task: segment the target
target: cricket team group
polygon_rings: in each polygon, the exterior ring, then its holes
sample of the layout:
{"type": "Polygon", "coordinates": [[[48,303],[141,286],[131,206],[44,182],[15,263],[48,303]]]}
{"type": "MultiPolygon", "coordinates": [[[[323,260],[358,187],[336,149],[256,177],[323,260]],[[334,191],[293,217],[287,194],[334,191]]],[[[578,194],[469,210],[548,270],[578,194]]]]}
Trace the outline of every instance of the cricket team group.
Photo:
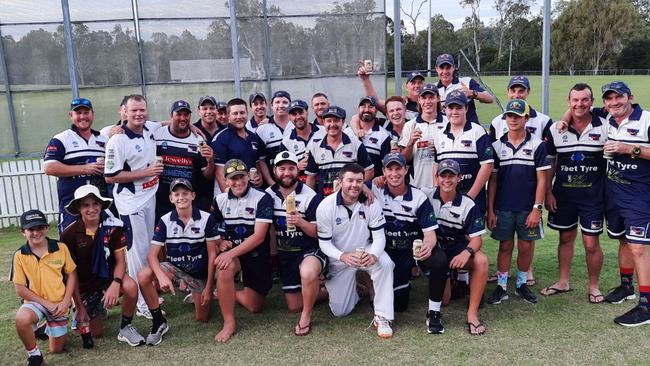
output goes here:
{"type": "Polygon", "coordinates": [[[236,303],[251,313],[260,313],[277,276],[289,311],[299,314],[293,330],[297,337],[311,333],[314,304],[326,300],[335,317],[345,317],[366,296],[374,308],[372,323],[381,338],[392,338],[394,315],[408,310],[412,279],[427,281],[428,305],[424,321],[428,334],[444,333],[441,307],[452,301],[467,301],[467,332],[481,336],[488,329],[479,316],[479,308],[507,301],[513,251],[516,243],[516,272],[511,274],[516,296],[529,303],[537,303],[532,263],[536,241],[543,237],[542,211],[548,209],[548,228],[559,231],[559,280],[540,291],[544,297],[570,292],[570,268],[579,226],[586,254],[589,303],[619,303],[639,297],[639,304],[613,321],[626,327],[650,323],[650,113],[634,102],[634,94],[623,81],[610,82],[597,91],[580,82],[567,91],[567,110],[557,123],[527,104],[531,88],[527,76],[513,76],[506,87],[509,100],[503,112],[484,129],[476,114],[477,103],[493,103],[493,96],[471,78],[458,76],[452,54],[441,54],[436,60],[437,81],[429,83],[419,71],[407,74],[406,97],[378,98],[364,65],[357,70],[365,93],[354,114],[332,104],[324,93],[316,93],[307,101],[293,98],[287,91],[275,91],[270,99],[260,92],[223,102],[207,94],[199,99],[195,111],[186,100],[173,102],[168,121],[149,122],[146,98],[140,95],[125,96],[118,107],[119,121],[100,130],[93,129],[95,116],[91,100],[76,97],[70,104],[71,127],[51,138],[44,152],[44,173],[57,177],[59,208],[58,240],[48,237],[48,218],[39,210],[28,210],[19,220],[26,242],[13,255],[11,278],[21,303],[16,315],[16,330],[34,366],[44,361],[36,339],[49,339],[50,352],[62,352],[69,320],[82,337],[84,348],[93,347],[93,337],[100,337],[108,308],[122,306],[118,340],[132,346],[159,344],[171,327],[163,309],[161,293],[179,295],[194,307],[196,321],[207,322],[216,301],[224,322],[214,340],[225,343],[237,332],[236,303]],[[604,256],[598,241],[603,231],[619,241],[620,285],[604,296],[598,285],[604,256]],[[499,244],[495,274],[488,273],[488,259],[481,247],[486,228],[499,244]],[[145,338],[131,323],[135,315],[149,318],[153,324],[145,338]],[[494,290],[484,296],[487,282],[497,282],[494,290]],[[595,107],[594,93],[603,103],[595,107]],[[636,272],[638,295],[632,282],[636,272]],[[310,107],[316,119],[309,120],[310,107]]]}

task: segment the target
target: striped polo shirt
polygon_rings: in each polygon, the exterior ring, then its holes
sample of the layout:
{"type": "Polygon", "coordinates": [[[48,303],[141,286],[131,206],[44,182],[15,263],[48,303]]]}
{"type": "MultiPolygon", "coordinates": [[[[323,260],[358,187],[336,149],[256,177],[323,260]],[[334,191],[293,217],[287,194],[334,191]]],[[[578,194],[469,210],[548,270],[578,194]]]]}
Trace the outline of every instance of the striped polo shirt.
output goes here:
{"type": "Polygon", "coordinates": [[[457,194],[453,200],[443,204],[440,195],[439,188],[434,189],[428,189],[424,191],[430,199],[439,227],[436,232],[438,242],[442,248],[449,248],[456,245],[467,245],[470,239],[481,235],[486,232],[484,216],[471,198],[461,194],[457,194]]]}
{"type": "Polygon", "coordinates": [[[439,131],[445,127],[448,122],[445,116],[439,112],[435,121],[428,122],[422,119],[421,114],[416,118],[405,123],[399,145],[404,148],[407,146],[412,131],[417,128],[422,132],[421,138],[413,145],[412,162],[411,168],[412,174],[411,184],[419,188],[424,187],[433,187],[433,168],[435,164],[435,152],[433,148],[430,144],[434,141],[439,131]]]}
{"type": "MultiPolygon", "coordinates": [[[[550,117],[530,107],[529,120],[525,124],[526,131],[536,136],[543,141],[548,139],[550,136],[550,127],[553,123],[550,117]]],[[[495,141],[499,139],[508,132],[508,127],[505,118],[505,114],[502,114],[495,117],[491,122],[489,132],[492,141],[495,141]]]]}
{"type": "MultiPolygon", "coordinates": [[[[370,130],[364,134],[364,136],[361,140],[374,167],[374,175],[375,177],[383,175],[382,166],[382,159],[386,154],[390,153],[391,146],[390,145],[391,140],[397,140],[397,135],[390,132],[376,122],[370,130]]],[[[353,130],[350,127],[346,129],[348,135],[354,134],[353,130]]]]}
{"type": "MultiPolygon", "coordinates": [[[[438,91],[440,96],[440,103],[444,106],[446,100],[446,96],[451,92],[459,89],[462,83],[466,85],[469,89],[480,93],[486,90],[482,86],[470,77],[462,77],[454,76],[450,85],[445,87],[440,80],[437,84],[438,91]]],[[[477,116],[475,101],[470,98],[467,108],[466,116],[468,121],[476,123],[479,123],[478,114],[477,116]]]]}
{"type": "MultiPolygon", "coordinates": [[[[298,252],[318,248],[318,243],[317,238],[308,236],[298,227],[293,231],[287,231],[286,218],[286,210],[285,199],[280,191],[280,186],[276,184],[266,189],[266,193],[273,199],[274,205],[273,209],[274,221],[278,250],[281,252],[298,252]]],[[[316,211],[320,202],[317,193],[306,185],[298,181],[296,188],[290,195],[295,197],[297,211],[305,220],[311,223],[316,223],[316,211]]]]}
{"type": "MultiPolygon", "coordinates": [[[[249,186],[241,198],[233,195],[230,189],[226,192],[217,195],[213,204],[213,213],[215,221],[223,232],[221,237],[232,242],[234,246],[241,244],[244,240],[253,234],[256,222],[272,224],[273,220],[273,199],[268,194],[253,187],[249,186]]],[[[261,245],[269,246],[269,237],[267,234],[264,241],[261,245]]]]}
{"type": "Polygon", "coordinates": [[[284,137],[289,135],[294,128],[293,122],[288,121],[285,129],[282,128],[273,121],[269,121],[269,122],[258,127],[254,133],[258,136],[264,147],[264,158],[266,163],[269,168],[272,175],[273,161],[277,154],[282,151],[281,144],[284,137]]]}

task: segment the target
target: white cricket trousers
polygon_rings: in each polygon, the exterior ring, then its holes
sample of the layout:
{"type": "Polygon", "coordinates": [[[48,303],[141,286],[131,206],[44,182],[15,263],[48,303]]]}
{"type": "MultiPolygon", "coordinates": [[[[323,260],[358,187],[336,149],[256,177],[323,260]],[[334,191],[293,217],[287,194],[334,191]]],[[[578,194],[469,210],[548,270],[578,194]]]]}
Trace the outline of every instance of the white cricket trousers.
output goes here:
{"type": "MultiPolygon", "coordinates": [[[[137,282],[138,278],[137,274],[140,270],[148,265],[147,257],[154,232],[155,220],[155,195],[146,202],[139,211],[128,215],[121,215],[125,228],[126,234],[130,247],[127,252],[127,262],[129,275],[137,282]]],[[[148,309],[141,292],[139,290],[137,309],[142,312],[148,309]]]]}
{"type": "Polygon", "coordinates": [[[356,271],[361,270],[366,271],[370,276],[375,290],[374,305],[374,313],[389,320],[394,320],[393,285],[393,274],[394,264],[388,255],[383,251],[377,262],[373,265],[367,268],[358,268],[350,267],[338,260],[333,260],[330,262],[328,278],[326,285],[329,295],[329,302],[330,308],[334,316],[341,317],[348,315],[354,308],[359,301],[359,297],[356,287],[356,271]]]}

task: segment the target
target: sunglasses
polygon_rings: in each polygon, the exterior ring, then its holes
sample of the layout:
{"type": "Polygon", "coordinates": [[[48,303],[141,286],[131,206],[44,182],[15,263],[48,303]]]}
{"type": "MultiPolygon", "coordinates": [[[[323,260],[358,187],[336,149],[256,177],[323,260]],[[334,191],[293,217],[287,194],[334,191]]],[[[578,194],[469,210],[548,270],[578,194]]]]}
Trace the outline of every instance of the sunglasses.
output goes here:
{"type": "Polygon", "coordinates": [[[75,108],[79,106],[85,106],[91,109],[92,109],[92,105],[90,101],[88,99],[82,98],[76,98],[71,101],[71,108],[75,108]]]}
{"type": "Polygon", "coordinates": [[[246,172],[246,168],[244,165],[234,163],[236,164],[231,164],[226,170],[226,174],[230,174],[237,171],[246,172]]]}

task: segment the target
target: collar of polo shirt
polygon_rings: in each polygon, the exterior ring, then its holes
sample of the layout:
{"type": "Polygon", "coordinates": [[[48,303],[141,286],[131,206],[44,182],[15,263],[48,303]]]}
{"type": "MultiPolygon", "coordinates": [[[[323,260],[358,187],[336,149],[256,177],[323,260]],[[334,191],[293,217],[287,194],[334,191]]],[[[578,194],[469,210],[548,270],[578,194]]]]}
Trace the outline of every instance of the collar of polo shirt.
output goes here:
{"type": "MultiPolygon", "coordinates": [[[[461,205],[463,196],[460,192],[457,191],[455,197],[452,202],[452,206],[458,207],[461,205]]],[[[438,200],[442,203],[444,204],[441,199],[440,194],[440,189],[438,188],[434,191],[433,196],[433,198],[438,200]]]]}
{"type": "MultiPolygon", "coordinates": [[[[403,196],[403,200],[406,201],[411,201],[413,198],[412,189],[410,185],[406,185],[406,192],[403,196]]],[[[391,198],[395,198],[397,196],[393,196],[389,189],[388,185],[387,183],[384,187],[384,193],[385,195],[389,195],[391,198]]]]}

